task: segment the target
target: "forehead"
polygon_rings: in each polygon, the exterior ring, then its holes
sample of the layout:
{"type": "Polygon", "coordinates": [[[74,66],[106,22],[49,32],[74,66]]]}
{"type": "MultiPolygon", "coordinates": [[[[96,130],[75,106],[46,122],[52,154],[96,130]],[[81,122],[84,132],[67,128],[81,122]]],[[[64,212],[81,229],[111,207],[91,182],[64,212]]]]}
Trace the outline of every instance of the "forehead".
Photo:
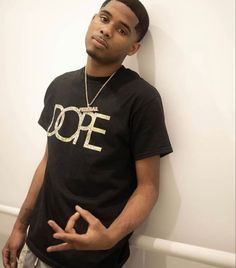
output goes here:
{"type": "Polygon", "coordinates": [[[112,16],[113,19],[119,21],[123,22],[129,25],[130,27],[135,28],[139,21],[137,17],[129,7],[120,1],[112,0],[105,6],[101,8],[100,12],[105,11],[109,12],[112,16]]]}

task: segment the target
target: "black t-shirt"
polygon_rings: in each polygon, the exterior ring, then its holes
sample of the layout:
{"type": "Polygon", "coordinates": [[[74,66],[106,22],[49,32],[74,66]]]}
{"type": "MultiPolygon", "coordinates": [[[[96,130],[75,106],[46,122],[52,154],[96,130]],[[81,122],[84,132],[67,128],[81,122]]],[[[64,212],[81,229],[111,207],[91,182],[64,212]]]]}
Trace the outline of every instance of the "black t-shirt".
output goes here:
{"type": "MultiPolygon", "coordinates": [[[[164,156],[172,151],[165,124],[161,98],[157,90],[144,80],[136,73],[122,66],[101,92],[92,106],[98,107],[98,112],[82,112],[80,108],[86,106],[84,79],[84,68],[76,71],[66,73],[56,78],[48,87],[44,101],[44,107],[38,123],[47,131],[48,141],[48,160],[43,184],[39,194],[29,230],[27,242],[30,249],[43,261],[53,267],[64,268],[117,268],[122,266],[129,256],[129,250],[128,239],[130,235],[123,239],[113,249],[102,251],[70,251],[47,253],[45,248],[60,242],[52,237],[53,232],[46,222],[50,219],[55,220],[60,226],[64,228],[69,218],[75,211],[76,203],[96,216],[107,228],[121,212],[137,185],[135,166],[135,161],[148,157],[156,155],[164,156]]],[[[107,79],[88,76],[88,96],[90,102],[107,79]]],[[[87,223],[81,219],[76,224],[77,233],[85,233],[87,229],[87,223]]]]}

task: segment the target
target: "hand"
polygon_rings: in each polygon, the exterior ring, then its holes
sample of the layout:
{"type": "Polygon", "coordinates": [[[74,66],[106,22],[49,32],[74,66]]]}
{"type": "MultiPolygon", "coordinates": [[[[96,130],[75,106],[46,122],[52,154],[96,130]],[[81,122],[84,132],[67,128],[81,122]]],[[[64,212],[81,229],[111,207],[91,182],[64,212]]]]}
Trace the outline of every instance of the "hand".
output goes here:
{"type": "Polygon", "coordinates": [[[3,264],[5,268],[16,268],[17,266],[17,259],[19,256],[26,239],[26,231],[13,230],[13,231],[5,245],[2,251],[2,254],[3,264]]]}
{"type": "Polygon", "coordinates": [[[67,223],[65,230],[64,230],[54,221],[50,220],[48,223],[52,228],[55,232],[53,236],[54,238],[65,241],[63,243],[53,246],[48,247],[47,250],[49,252],[69,250],[73,249],[78,250],[106,250],[112,248],[113,244],[110,237],[108,230],[96,217],[92,215],[89,211],[85,210],[78,206],[76,206],[76,213],[71,216],[67,223]],[[87,221],[89,225],[86,234],[79,234],[75,232],[74,226],[76,222],[80,217],[87,221]]]}

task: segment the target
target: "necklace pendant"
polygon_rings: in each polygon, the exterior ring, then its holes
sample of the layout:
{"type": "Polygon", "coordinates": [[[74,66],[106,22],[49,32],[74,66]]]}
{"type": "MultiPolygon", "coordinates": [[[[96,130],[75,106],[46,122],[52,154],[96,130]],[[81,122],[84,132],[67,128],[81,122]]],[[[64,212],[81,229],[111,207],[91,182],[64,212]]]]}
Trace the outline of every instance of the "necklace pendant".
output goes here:
{"type": "Polygon", "coordinates": [[[87,106],[89,107],[81,107],[80,110],[82,112],[98,112],[98,107],[91,107],[87,106]]]}
{"type": "Polygon", "coordinates": [[[116,72],[113,73],[102,86],[98,91],[97,93],[91,102],[89,102],[88,97],[88,91],[87,78],[86,67],[84,72],[85,76],[84,80],[85,84],[85,91],[87,107],[81,107],[80,110],[82,112],[98,112],[98,107],[90,107],[90,105],[92,105],[97,98],[99,94],[100,94],[103,89],[116,73],[116,72]]]}

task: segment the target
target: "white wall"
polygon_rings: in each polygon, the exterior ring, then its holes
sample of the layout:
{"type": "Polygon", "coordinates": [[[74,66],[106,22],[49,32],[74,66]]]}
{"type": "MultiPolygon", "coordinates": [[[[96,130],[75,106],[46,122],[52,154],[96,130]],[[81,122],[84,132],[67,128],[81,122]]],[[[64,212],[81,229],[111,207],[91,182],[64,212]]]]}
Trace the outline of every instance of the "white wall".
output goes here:
{"type": "MultiPolygon", "coordinates": [[[[231,252],[235,252],[235,199],[234,165],[235,157],[235,141],[234,88],[235,54],[234,50],[235,38],[234,30],[235,6],[234,0],[151,0],[143,0],[150,14],[151,20],[150,30],[143,43],[143,47],[138,56],[127,59],[126,65],[140,72],[143,77],[158,88],[164,103],[167,126],[174,149],[174,153],[162,160],[161,177],[161,193],[158,203],[145,223],[137,232],[152,236],[231,252]]],[[[0,0],[0,118],[1,126],[0,139],[1,143],[0,158],[0,204],[19,207],[24,198],[36,166],[40,159],[44,150],[46,139],[44,131],[36,124],[43,105],[43,96],[48,85],[53,78],[66,71],[78,69],[85,64],[86,58],[84,43],[84,36],[92,14],[96,12],[102,1],[92,0],[81,1],[75,0],[66,1],[0,0]]],[[[132,250],[132,256],[126,267],[131,268],[186,268],[205,268],[206,266],[137,250],[132,250]]],[[[0,220],[1,230],[6,224],[6,220],[0,220]]]]}

